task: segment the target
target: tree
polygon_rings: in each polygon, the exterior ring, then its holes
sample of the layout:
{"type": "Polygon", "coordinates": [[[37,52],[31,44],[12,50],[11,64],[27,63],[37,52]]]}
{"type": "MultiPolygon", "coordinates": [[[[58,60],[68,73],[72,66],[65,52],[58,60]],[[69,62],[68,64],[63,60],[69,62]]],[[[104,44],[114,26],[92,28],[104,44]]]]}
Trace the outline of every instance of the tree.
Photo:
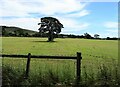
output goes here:
{"type": "Polygon", "coordinates": [[[61,28],[65,28],[62,26],[64,25],[60,23],[58,19],[51,17],[44,17],[42,18],[41,19],[41,23],[38,23],[39,26],[40,24],[40,28],[38,29],[40,33],[47,33],[48,35],[48,40],[49,42],[53,41],[55,32],[57,34],[61,32],[61,28]]]}
{"type": "Polygon", "coordinates": [[[110,40],[110,37],[105,38],[108,40],[110,40]]]}
{"type": "Polygon", "coordinates": [[[93,38],[90,34],[86,33],[84,33],[84,37],[88,39],[92,39],[93,38]]]}
{"type": "Polygon", "coordinates": [[[18,30],[19,35],[20,37],[24,36],[24,31],[22,30],[18,30]]]}
{"type": "Polygon", "coordinates": [[[99,38],[100,35],[96,34],[95,33],[94,38],[98,39],[96,38],[99,38]]]}
{"type": "Polygon", "coordinates": [[[7,30],[6,29],[5,30],[6,26],[2,26],[2,36],[8,36],[7,30]]]}

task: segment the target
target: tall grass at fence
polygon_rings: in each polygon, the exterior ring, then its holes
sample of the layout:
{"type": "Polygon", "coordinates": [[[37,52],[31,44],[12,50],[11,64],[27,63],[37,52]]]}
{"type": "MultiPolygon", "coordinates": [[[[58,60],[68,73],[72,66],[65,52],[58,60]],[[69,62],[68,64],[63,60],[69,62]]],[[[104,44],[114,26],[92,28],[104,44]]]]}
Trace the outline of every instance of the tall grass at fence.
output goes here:
{"type": "MultiPolygon", "coordinates": [[[[3,85],[19,85],[17,86],[24,85],[28,85],[30,86],[35,85],[50,86],[54,86],[63,85],[61,86],[68,85],[75,85],[76,67],[76,61],[74,60],[63,60],[39,59],[33,59],[31,60],[29,78],[27,79],[24,78],[25,75],[26,59],[10,59],[4,58],[3,61],[3,85]]],[[[112,59],[107,61],[98,61],[101,59],[97,59],[93,61],[83,59],[82,62],[82,66],[81,81],[81,85],[83,85],[87,87],[92,86],[112,86],[110,87],[118,86],[119,84],[118,72],[117,61],[112,59]]]]}
{"type": "MultiPolygon", "coordinates": [[[[72,83],[75,77],[75,70],[74,72],[75,68],[74,61],[60,60],[56,60],[46,59],[48,60],[42,59],[31,59],[30,68],[29,79],[27,80],[31,83],[30,84],[34,85],[35,83],[36,85],[39,84],[48,85],[55,84],[60,82],[62,84],[69,84],[71,81],[72,83]],[[37,82],[39,81],[41,80],[41,82],[37,82]]],[[[21,70],[21,68],[23,72],[22,75],[25,74],[24,70],[25,72],[26,62],[25,64],[26,60],[27,59],[21,60],[23,59],[4,59],[3,62],[4,63],[3,66],[3,72],[5,67],[5,70],[7,66],[7,68],[11,67],[9,68],[14,71],[19,70],[21,70]],[[17,62],[14,61],[19,61],[19,63],[17,62]]],[[[19,77],[18,75],[17,77],[19,77]]]]}

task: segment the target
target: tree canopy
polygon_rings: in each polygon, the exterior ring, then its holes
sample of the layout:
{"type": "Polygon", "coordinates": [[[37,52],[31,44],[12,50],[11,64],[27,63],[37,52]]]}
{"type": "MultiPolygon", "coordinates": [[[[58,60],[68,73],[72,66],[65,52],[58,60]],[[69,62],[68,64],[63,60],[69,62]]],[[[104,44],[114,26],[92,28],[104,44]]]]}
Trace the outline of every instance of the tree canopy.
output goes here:
{"type": "Polygon", "coordinates": [[[38,29],[40,33],[48,33],[48,41],[53,41],[55,32],[56,34],[60,33],[62,28],[65,28],[62,26],[64,25],[60,23],[58,19],[51,17],[44,17],[42,18],[41,19],[41,23],[38,23],[39,26],[40,24],[40,28],[38,29]]]}

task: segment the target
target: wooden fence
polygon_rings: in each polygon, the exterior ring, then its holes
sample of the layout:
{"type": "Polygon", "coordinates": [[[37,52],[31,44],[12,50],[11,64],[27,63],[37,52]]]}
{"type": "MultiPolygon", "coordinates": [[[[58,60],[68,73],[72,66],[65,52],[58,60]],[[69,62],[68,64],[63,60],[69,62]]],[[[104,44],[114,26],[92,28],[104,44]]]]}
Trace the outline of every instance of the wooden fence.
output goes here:
{"type": "Polygon", "coordinates": [[[31,72],[29,70],[30,66],[30,62],[31,58],[34,58],[43,59],[41,58],[45,59],[49,59],[47,58],[54,59],[76,59],[76,80],[77,84],[79,84],[81,80],[81,58],[82,60],[81,53],[79,52],[77,52],[77,56],[76,57],[68,56],[47,56],[35,55],[31,55],[31,53],[28,53],[28,55],[9,55],[3,54],[0,56],[5,57],[12,58],[10,57],[15,58],[27,58],[26,70],[25,75],[26,80],[29,76],[29,72],[31,72]]]}

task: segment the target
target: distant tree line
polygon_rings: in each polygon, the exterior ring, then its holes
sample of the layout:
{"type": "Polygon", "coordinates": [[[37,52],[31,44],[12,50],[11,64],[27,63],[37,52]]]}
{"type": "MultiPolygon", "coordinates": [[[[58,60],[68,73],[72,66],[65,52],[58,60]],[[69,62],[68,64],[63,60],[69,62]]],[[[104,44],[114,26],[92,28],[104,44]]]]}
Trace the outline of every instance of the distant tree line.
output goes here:
{"type": "MultiPolygon", "coordinates": [[[[2,31],[2,35],[0,36],[10,37],[8,36],[19,37],[48,37],[47,33],[42,33],[36,32],[31,34],[27,32],[23,31],[25,30],[19,29],[15,30],[11,32],[8,32],[6,28],[3,26],[2,31]]],[[[84,33],[84,35],[80,35],[66,34],[53,34],[55,38],[79,38],[92,39],[96,39],[109,40],[117,40],[119,39],[115,37],[111,38],[110,37],[104,38],[100,38],[100,35],[98,34],[94,34],[94,37],[93,37],[88,33],[84,33]]]]}

